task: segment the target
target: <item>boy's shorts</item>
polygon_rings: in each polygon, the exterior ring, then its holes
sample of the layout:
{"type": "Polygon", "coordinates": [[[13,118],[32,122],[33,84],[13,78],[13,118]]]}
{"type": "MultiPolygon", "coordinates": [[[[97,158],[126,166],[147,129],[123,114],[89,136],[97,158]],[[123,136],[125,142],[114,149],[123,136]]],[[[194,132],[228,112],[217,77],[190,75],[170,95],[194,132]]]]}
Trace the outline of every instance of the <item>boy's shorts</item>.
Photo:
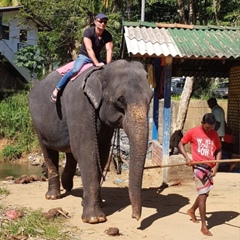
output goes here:
{"type": "Polygon", "coordinates": [[[206,194],[208,195],[213,186],[213,178],[211,168],[207,165],[202,164],[198,164],[193,166],[193,173],[194,177],[195,185],[199,195],[202,194],[206,194]]]}

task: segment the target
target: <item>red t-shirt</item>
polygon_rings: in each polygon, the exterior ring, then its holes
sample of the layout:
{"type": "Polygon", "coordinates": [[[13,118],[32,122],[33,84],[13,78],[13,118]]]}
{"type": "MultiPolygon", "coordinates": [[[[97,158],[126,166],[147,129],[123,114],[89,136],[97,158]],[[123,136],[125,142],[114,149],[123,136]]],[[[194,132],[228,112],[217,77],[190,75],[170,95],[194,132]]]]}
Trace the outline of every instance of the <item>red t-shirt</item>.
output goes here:
{"type": "MultiPolygon", "coordinates": [[[[212,130],[208,132],[204,132],[202,126],[198,126],[191,129],[185,134],[181,140],[183,144],[186,144],[190,142],[191,146],[192,160],[194,161],[198,161],[215,160],[215,151],[220,148],[221,148],[221,142],[218,135],[216,131],[212,130]]],[[[209,165],[213,166],[216,164],[210,164],[209,165]]]]}

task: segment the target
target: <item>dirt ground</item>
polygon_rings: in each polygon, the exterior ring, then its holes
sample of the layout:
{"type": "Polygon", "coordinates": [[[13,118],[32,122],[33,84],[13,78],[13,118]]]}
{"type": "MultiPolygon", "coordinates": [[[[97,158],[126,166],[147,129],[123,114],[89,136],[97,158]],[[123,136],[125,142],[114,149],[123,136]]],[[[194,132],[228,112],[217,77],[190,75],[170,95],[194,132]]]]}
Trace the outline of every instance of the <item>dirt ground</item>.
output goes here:
{"type": "Polygon", "coordinates": [[[215,179],[215,185],[209,196],[207,203],[207,216],[209,228],[213,235],[212,237],[203,236],[200,230],[200,223],[193,223],[186,213],[191,204],[193,204],[196,197],[196,192],[193,181],[182,182],[178,185],[168,187],[163,189],[160,187],[162,183],[161,169],[149,169],[144,171],[143,187],[142,218],[138,221],[131,218],[131,207],[128,196],[128,172],[126,169],[122,175],[117,175],[112,171],[108,173],[107,179],[102,186],[102,195],[105,201],[103,209],[107,216],[107,222],[94,225],[83,223],[81,219],[81,214],[82,210],[81,203],[82,192],[81,185],[81,178],[76,176],[74,180],[74,188],[69,195],[62,192],[63,196],[58,200],[46,200],[44,196],[47,190],[48,182],[35,182],[27,184],[12,184],[4,181],[0,182],[0,186],[6,186],[10,193],[7,197],[0,199],[0,203],[9,208],[18,206],[36,209],[40,208],[45,212],[52,208],[60,207],[69,213],[70,218],[66,220],[66,228],[70,229],[79,235],[79,240],[104,240],[108,239],[131,240],[146,239],[153,240],[157,239],[168,240],[186,240],[190,239],[199,240],[209,238],[219,240],[223,239],[240,240],[240,173],[218,173],[215,179]],[[120,236],[111,236],[107,235],[106,230],[112,227],[117,227],[120,232],[120,236]]]}

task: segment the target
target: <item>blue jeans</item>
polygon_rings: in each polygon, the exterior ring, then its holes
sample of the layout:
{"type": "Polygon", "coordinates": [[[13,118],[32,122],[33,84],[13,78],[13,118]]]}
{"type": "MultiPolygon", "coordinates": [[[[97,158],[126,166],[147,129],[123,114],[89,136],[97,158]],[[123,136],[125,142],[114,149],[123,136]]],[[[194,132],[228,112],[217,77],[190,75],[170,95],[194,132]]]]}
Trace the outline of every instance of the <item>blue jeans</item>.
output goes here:
{"type": "Polygon", "coordinates": [[[78,58],[75,60],[73,68],[69,71],[61,78],[56,87],[59,91],[62,90],[71,78],[72,77],[78,73],[83,66],[84,64],[88,63],[92,63],[92,60],[89,58],[83,55],[80,54],[76,57],[78,58]]]}

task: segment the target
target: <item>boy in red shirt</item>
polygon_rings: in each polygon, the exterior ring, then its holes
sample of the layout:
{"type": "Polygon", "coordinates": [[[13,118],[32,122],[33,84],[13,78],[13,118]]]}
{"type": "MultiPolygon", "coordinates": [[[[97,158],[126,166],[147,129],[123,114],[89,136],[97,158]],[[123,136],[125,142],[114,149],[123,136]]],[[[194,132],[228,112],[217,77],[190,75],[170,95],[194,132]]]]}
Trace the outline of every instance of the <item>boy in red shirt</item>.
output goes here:
{"type": "Polygon", "coordinates": [[[215,164],[211,163],[207,164],[198,164],[194,165],[192,162],[206,161],[211,160],[220,160],[222,155],[221,147],[221,143],[219,137],[217,133],[213,128],[216,121],[214,116],[212,113],[208,113],[203,116],[202,121],[200,126],[195,127],[191,129],[186,133],[178,144],[179,152],[185,157],[187,165],[193,167],[193,172],[195,184],[198,192],[198,196],[192,206],[186,213],[190,216],[193,222],[198,222],[195,213],[196,209],[199,208],[202,226],[201,227],[201,232],[205,235],[212,236],[211,232],[207,228],[205,216],[206,216],[206,201],[210,190],[213,186],[213,176],[216,175],[219,164],[215,164]],[[188,155],[185,149],[185,144],[191,143],[192,160],[188,155]]]}

